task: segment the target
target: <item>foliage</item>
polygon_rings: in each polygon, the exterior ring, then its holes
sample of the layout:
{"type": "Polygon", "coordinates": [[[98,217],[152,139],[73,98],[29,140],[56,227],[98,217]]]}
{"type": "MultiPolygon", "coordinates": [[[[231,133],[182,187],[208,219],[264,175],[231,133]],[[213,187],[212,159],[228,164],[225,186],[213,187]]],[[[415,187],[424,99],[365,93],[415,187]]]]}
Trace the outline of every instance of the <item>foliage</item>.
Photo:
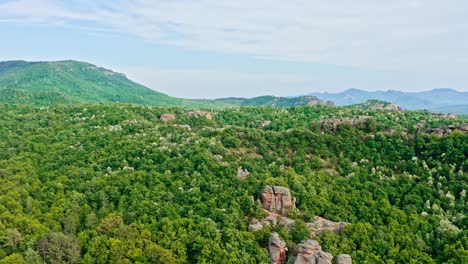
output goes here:
{"type": "Polygon", "coordinates": [[[297,199],[298,223],[289,235],[284,229],[276,230],[292,244],[306,237],[303,221],[309,221],[314,215],[351,223],[341,234],[325,233],[319,239],[325,251],[350,254],[356,263],[465,263],[468,256],[467,245],[468,241],[466,211],[468,135],[457,131],[443,137],[426,134],[424,129],[464,123],[465,119],[450,119],[423,111],[375,111],[351,108],[333,108],[324,106],[281,108],[265,107],[213,110],[213,120],[188,116],[186,109],[117,104],[87,104],[83,105],[38,107],[0,104],[0,260],[5,263],[57,263],[61,262],[100,263],[267,263],[269,258],[267,248],[270,227],[253,233],[248,230],[249,222],[266,214],[250,196],[257,198],[264,185],[273,184],[288,187],[297,199]],[[369,117],[365,121],[352,124],[343,123],[334,128],[327,125],[329,120],[361,117],[369,117]],[[162,113],[173,113],[178,118],[173,122],[164,123],[158,119],[162,113]],[[238,167],[246,168],[251,174],[243,181],[236,176],[238,167]],[[414,127],[424,122],[423,130],[414,127]],[[272,122],[262,127],[265,120],[272,122]]]}

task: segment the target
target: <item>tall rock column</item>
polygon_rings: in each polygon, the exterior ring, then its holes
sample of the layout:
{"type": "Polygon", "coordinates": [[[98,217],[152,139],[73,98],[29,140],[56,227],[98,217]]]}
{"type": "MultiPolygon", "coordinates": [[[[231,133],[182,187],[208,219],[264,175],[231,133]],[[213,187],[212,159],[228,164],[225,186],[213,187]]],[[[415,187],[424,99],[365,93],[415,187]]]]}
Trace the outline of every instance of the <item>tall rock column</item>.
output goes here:
{"type": "Polygon", "coordinates": [[[286,250],[287,252],[286,244],[279,236],[279,234],[275,232],[272,232],[272,233],[269,240],[269,242],[270,264],[284,264],[286,261],[286,250]]]}

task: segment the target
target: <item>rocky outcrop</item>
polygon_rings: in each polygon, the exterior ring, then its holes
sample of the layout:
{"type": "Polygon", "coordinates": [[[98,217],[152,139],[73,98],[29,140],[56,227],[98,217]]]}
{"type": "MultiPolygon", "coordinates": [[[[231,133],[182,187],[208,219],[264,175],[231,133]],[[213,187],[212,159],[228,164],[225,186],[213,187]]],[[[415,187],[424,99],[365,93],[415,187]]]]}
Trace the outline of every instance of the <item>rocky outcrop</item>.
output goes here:
{"type": "Polygon", "coordinates": [[[292,197],[288,188],[279,186],[265,186],[262,191],[260,197],[261,195],[261,200],[263,208],[273,213],[287,214],[287,212],[295,207],[293,197],[292,197]]]}
{"type": "Polygon", "coordinates": [[[176,120],[176,116],[174,114],[166,113],[164,115],[163,113],[160,117],[160,121],[167,122],[174,121],[176,120]]]}
{"type": "Polygon", "coordinates": [[[360,116],[358,117],[341,118],[325,119],[321,121],[320,120],[320,125],[322,129],[322,130],[326,130],[330,129],[335,132],[336,132],[338,127],[343,124],[352,125],[354,126],[368,122],[372,117],[370,116],[360,116]]]}
{"type": "Polygon", "coordinates": [[[195,118],[204,117],[209,120],[212,120],[212,114],[210,112],[206,111],[189,111],[188,113],[187,111],[187,116],[192,117],[197,117],[195,118]]]}
{"type": "Polygon", "coordinates": [[[345,254],[341,254],[336,257],[336,260],[337,258],[336,264],[352,264],[352,259],[350,255],[345,254]]]}
{"type": "MultiPolygon", "coordinates": [[[[315,240],[309,239],[299,244],[295,250],[295,255],[292,262],[287,263],[302,264],[332,264],[333,259],[333,255],[327,252],[323,251],[319,243],[315,240]]],[[[287,258],[287,250],[286,243],[280,238],[278,233],[272,232],[270,237],[269,242],[270,264],[276,264],[285,263],[287,258]]],[[[344,254],[340,254],[342,255],[337,256],[337,264],[352,264],[351,256],[344,254]]]]}
{"type": "Polygon", "coordinates": [[[243,169],[241,165],[239,168],[238,166],[237,176],[238,178],[243,179],[244,179],[250,174],[248,170],[247,169],[243,169]]]}
{"type": "Polygon", "coordinates": [[[451,125],[449,125],[445,127],[440,127],[432,128],[426,131],[426,133],[430,134],[434,134],[438,136],[446,136],[455,131],[456,130],[457,130],[463,133],[467,133],[468,131],[468,124],[462,124],[457,126],[451,125]]]}
{"type": "Polygon", "coordinates": [[[336,222],[323,218],[324,217],[315,216],[313,222],[309,223],[306,224],[314,235],[320,235],[327,230],[331,231],[335,233],[339,233],[343,230],[345,226],[349,224],[350,223],[344,222],[336,222]]]}
{"type": "Polygon", "coordinates": [[[270,264],[282,264],[286,262],[286,250],[287,252],[286,243],[279,237],[279,233],[273,232],[270,237],[269,242],[270,264]]]}
{"type": "Polygon", "coordinates": [[[320,244],[314,240],[308,240],[298,245],[297,255],[294,264],[332,264],[333,256],[329,253],[322,251],[320,244]]]}

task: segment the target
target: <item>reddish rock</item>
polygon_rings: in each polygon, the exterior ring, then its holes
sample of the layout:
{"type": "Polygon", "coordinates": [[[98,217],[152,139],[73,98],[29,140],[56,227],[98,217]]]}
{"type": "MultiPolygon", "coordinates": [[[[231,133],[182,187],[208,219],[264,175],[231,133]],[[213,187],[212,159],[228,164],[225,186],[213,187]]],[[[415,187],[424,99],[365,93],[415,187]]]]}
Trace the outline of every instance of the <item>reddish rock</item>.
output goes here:
{"type": "Polygon", "coordinates": [[[270,264],[282,264],[286,262],[286,250],[287,252],[286,243],[282,240],[281,240],[278,233],[274,232],[273,232],[270,237],[269,242],[270,264]]]}
{"type": "Polygon", "coordinates": [[[174,121],[176,120],[176,116],[174,114],[166,113],[164,115],[163,113],[160,117],[160,121],[167,122],[174,121]]]}
{"type": "Polygon", "coordinates": [[[288,188],[283,187],[279,186],[265,186],[262,191],[261,195],[261,199],[263,208],[271,212],[276,213],[287,214],[287,212],[295,207],[293,201],[293,199],[288,188]]]}

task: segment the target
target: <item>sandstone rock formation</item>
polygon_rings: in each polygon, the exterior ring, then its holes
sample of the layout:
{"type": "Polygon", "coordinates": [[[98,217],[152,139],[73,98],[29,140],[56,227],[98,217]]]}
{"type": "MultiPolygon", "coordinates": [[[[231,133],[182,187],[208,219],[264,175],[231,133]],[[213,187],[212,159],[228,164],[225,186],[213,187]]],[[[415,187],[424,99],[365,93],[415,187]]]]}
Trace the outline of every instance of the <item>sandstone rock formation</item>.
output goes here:
{"type": "Polygon", "coordinates": [[[346,222],[336,222],[323,218],[324,217],[315,216],[313,222],[309,223],[306,224],[314,235],[321,235],[324,231],[329,230],[335,233],[340,233],[346,225],[350,224],[346,222]]]}
{"type": "Polygon", "coordinates": [[[286,243],[279,237],[279,233],[273,232],[270,237],[269,242],[270,264],[281,264],[286,262],[286,250],[287,252],[286,243]]]}
{"type": "Polygon", "coordinates": [[[250,174],[248,170],[247,169],[243,169],[241,165],[239,168],[238,166],[237,176],[238,178],[243,179],[244,179],[250,174]]]}
{"type": "Polygon", "coordinates": [[[345,254],[341,254],[336,257],[337,259],[336,264],[352,264],[352,259],[350,255],[345,254]]]}
{"type": "Polygon", "coordinates": [[[308,240],[298,245],[297,255],[295,259],[295,264],[331,264],[332,262],[333,256],[329,253],[322,251],[320,244],[314,240],[308,240]]]}
{"type": "Polygon", "coordinates": [[[176,120],[176,116],[174,114],[166,113],[164,115],[163,113],[160,117],[160,121],[167,122],[174,121],[176,120]]]}
{"type": "Polygon", "coordinates": [[[188,113],[187,111],[187,116],[199,118],[200,117],[204,117],[209,120],[212,120],[212,114],[210,112],[206,111],[189,111],[188,113]]]}
{"type": "Polygon", "coordinates": [[[270,212],[275,213],[286,214],[287,212],[295,207],[293,200],[293,198],[290,193],[290,190],[287,188],[279,186],[265,186],[261,193],[261,201],[264,209],[268,210],[270,212]]]}

